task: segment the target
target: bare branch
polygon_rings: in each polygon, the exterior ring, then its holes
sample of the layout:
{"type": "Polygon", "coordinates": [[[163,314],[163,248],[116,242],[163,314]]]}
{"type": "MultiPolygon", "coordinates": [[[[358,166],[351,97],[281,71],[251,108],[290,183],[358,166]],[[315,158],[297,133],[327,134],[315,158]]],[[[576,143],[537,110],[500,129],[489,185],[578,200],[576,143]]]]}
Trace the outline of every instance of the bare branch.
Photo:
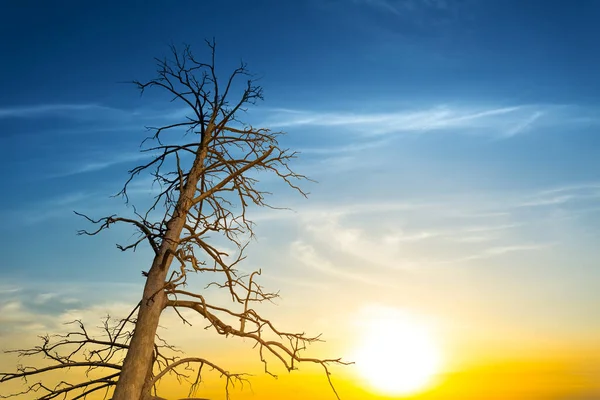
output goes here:
{"type": "Polygon", "coordinates": [[[185,324],[192,325],[180,312],[181,308],[191,310],[207,321],[218,335],[249,339],[257,350],[266,373],[275,376],[268,368],[267,357],[273,357],[289,371],[295,370],[298,363],[320,364],[335,395],[339,398],[330,378],[329,365],[347,365],[339,358],[318,358],[303,355],[308,345],[321,340],[318,336],[283,331],[253,308],[255,304],[273,301],[279,293],[266,290],[256,282],[263,270],[244,275],[237,266],[244,261],[246,247],[254,236],[254,225],[249,214],[252,206],[274,208],[267,200],[271,193],[261,187],[259,178],[268,173],[305,197],[299,183],[307,179],[289,166],[298,153],[280,148],[279,139],[283,134],[263,127],[256,128],[240,120],[247,107],[263,99],[263,91],[243,61],[222,82],[218,78],[215,53],[215,40],[207,41],[209,55],[207,63],[198,61],[186,45],[181,51],[171,45],[171,59],[157,59],[157,77],[145,82],[133,81],[141,93],[154,89],[167,94],[173,103],[183,107],[188,113],[181,120],[147,128],[151,133],[142,143],[143,149],[152,159],[131,169],[127,180],[119,193],[129,203],[129,185],[141,175],[150,175],[159,192],[141,214],[133,207],[134,217],[110,216],[96,219],[77,213],[95,226],[94,231],[80,230],[77,234],[94,236],[120,222],[133,227],[137,235],[130,243],[116,245],[120,251],[136,250],[141,243],[148,243],[153,251],[152,265],[141,273],[145,279],[142,298],[130,315],[114,325],[104,320],[101,338],[90,335],[81,321],[76,321],[74,330],[68,334],[42,337],[42,346],[16,351],[19,356],[42,356],[52,365],[41,367],[18,367],[16,372],[0,373],[0,383],[22,378],[27,389],[7,397],[34,396],[44,399],[65,398],[79,399],[102,390],[108,394],[114,387],[113,400],[139,400],[158,399],[158,382],[168,375],[190,384],[190,396],[197,389],[204,366],[216,371],[226,379],[225,389],[228,397],[230,385],[247,383],[248,374],[234,373],[201,357],[179,358],[177,349],[164,341],[156,334],[164,308],[173,309],[185,324]],[[207,287],[226,290],[232,298],[228,306],[216,305],[206,298],[212,292],[184,290],[191,273],[208,274],[207,287]],[[27,382],[28,377],[45,376],[47,372],[74,369],[84,370],[88,379],[81,382],[62,381],[53,386],[27,382]],[[235,248],[231,255],[219,246],[224,242],[235,248]],[[229,318],[239,322],[239,328],[226,324],[229,318]],[[231,94],[239,86],[241,93],[235,97],[231,94]]]}

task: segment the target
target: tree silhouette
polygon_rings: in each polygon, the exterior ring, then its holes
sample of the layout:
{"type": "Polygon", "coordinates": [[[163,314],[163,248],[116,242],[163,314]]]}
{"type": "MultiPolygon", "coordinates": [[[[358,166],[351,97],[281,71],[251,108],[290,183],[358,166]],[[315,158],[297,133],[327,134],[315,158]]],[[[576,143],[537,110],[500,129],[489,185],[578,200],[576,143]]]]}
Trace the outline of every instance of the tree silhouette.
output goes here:
{"type": "Polygon", "coordinates": [[[187,46],[180,51],[172,45],[172,59],[157,59],[158,77],[146,82],[133,81],[140,90],[157,89],[170,95],[173,101],[185,106],[189,114],[179,122],[159,127],[151,127],[150,146],[142,149],[154,155],[150,161],[134,168],[120,193],[129,203],[128,186],[137,177],[149,171],[160,190],[143,214],[134,209],[135,217],[129,218],[114,215],[96,219],[80,214],[97,227],[93,230],[78,233],[93,236],[117,223],[131,225],[139,235],[132,243],[116,246],[123,251],[135,249],[142,243],[147,243],[155,256],[148,272],[143,272],[145,283],[141,300],[128,317],[115,321],[105,318],[100,336],[90,335],[81,321],[74,321],[75,329],[68,334],[42,337],[42,345],[30,349],[12,350],[21,356],[42,356],[51,362],[45,367],[18,366],[16,372],[0,374],[0,383],[22,378],[26,382],[24,391],[3,397],[36,395],[40,399],[68,398],[79,399],[99,391],[112,392],[112,400],[138,400],[157,399],[157,382],[170,373],[179,379],[190,378],[190,397],[196,390],[204,369],[216,369],[225,379],[228,398],[230,385],[247,381],[247,374],[229,372],[226,368],[201,357],[179,356],[176,349],[157,336],[157,329],[163,311],[172,308],[186,324],[191,324],[179,311],[184,309],[191,310],[202,317],[216,334],[249,339],[257,349],[266,373],[273,375],[268,369],[267,354],[276,359],[291,372],[300,361],[321,365],[336,397],[328,368],[331,363],[346,364],[340,360],[304,357],[303,352],[308,344],[319,341],[319,337],[283,331],[253,308],[253,304],[274,300],[279,294],[266,291],[256,282],[261,270],[242,275],[235,267],[245,259],[244,250],[253,236],[253,223],[247,214],[249,206],[271,207],[266,200],[268,193],[260,189],[257,174],[267,173],[275,176],[302,195],[307,196],[297,184],[306,177],[293,171],[288,164],[297,154],[280,146],[277,139],[284,133],[245,124],[239,118],[247,106],[263,98],[262,90],[243,62],[223,81],[218,80],[215,64],[215,40],[206,42],[211,53],[209,63],[198,61],[187,46]],[[191,273],[211,274],[209,286],[226,291],[231,300],[228,307],[212,304],[203,291],[196,292],[185,289],[191,273]],[[64,380],[52,385],[30,380],[47,372],[65,370],[85,370],[87,379],[74,383],[64,380]],[[216,236],[235,246],[236,254],[226,254],[209,235],[216,236]],[[188,142],[181,144],[169,138],[169,133],[185,130],[188,142]],[[240,79],[244,79],[241,94],[235,101],[229,101],[240,79]],[[189,377],[188,372],[193,365],[195,376],[189,377]]]}

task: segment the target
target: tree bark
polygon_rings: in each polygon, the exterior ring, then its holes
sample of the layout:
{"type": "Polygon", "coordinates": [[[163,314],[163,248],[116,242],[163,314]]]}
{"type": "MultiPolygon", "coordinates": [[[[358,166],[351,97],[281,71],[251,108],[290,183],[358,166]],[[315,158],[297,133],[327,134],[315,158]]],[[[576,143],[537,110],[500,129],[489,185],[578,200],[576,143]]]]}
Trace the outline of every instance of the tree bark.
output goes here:
{"type": "Polygon", "coordinates": [[[164,289],[165,281],[185,223],[194,198],[206,155],[206,139],[210,136],[211,130],[207,129],[204,142],[198,151],[187,180],[176,205],[172,216],[167,225],[167,230],[161,244],[159,253],[155,256],[146,281],[135,328],[112,400],[143,400],[150,396],[150,388],[146,387],[148,371],[153,365],[153,357],[155,338],[161,314],[166,305],[167,299],[164,289]]]}
{"type": "MultiPolygon", "coordinates": [[[[148,370],[152,367],[155,337],[161,313],[166,303],[166,297],[163,288],[168,270],[167,266],[162,267],[163,260],[172,246],[161,246],[165,248],[155,257],[146,282],[134,332],[112,400],[143,400],[143,390],[145,386],[148,370]]],[[[173,237],[175,232],[169,232],[173,237]]]]}

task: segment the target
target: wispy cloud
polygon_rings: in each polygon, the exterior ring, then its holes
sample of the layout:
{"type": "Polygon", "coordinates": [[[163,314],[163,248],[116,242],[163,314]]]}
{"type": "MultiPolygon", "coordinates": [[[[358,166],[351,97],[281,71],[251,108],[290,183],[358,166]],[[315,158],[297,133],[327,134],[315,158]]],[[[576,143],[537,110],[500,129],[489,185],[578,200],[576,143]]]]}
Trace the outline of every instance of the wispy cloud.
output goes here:
{"type": "Polygon", "coordinates": [[[0,285],[0,295],[3,295],[15,293],[19,292],[21,289],[21,288],[17,286],[5,285],[0,285]]]}
{"type": "Polygon", "coordinates": [[[48,303],[27,303],[22,300],[14,300],[7,302],[0,306],[0,337],[18,334],[34,335],[50,331],[54,333],[62,333],[67,331],[72,327],[67,324],[77,319],[82,320],[93,331],[97,331],[96,327],[99,319],[108,314],[118,316],[126,316],[131,309],[131,305],[123,302],[105,302],[85,307],[76,307],[77,300],[70,298],[60,301],[56,298],[48,299],[48,303]],[[46,309],[40,309],[44,306],[55,308],[50,312],[46,309]]]}
{"type": "Polygon", "coordinates": [[[439,261],[438,264],[458,264],[471,261],[498,257],[512,253],[519,252],[526,252],[547,249],[557,244],[555,243],[531,243],[527,244],[520,244],[501,246],[495,246],[486,248],[476,253],[457,258],[458,259],[451,259],[439,261]]]}
{"type": "Polygon", "coordinates": [[[268,275],[265,275],[263,279],[285,284],[288,285],[314,289],[323,290],[327,288],[327,286],[324,282],[320,281],[316,281],[298,278],[299,277],[284,277],[272,274],[268,275]]]}
{"type": "Polygon", "coordinates": [[[383,242],[390,244],[399,244],[405,242],[415,242],[436,239],[450,240],[460,242],[469,242],[473,243],[487,241],[492,239],[492,234],[503,231],[519,227],[521,224],[491,224],[483,226],[463,226],[451,228],[451,227],[417,231],[412,233],[399,231],[383,236],[383,242]]]}
{"type": "MultiPolygon", "coordinates": [[[[303,224],[307,239],[312,240],[314,244],[326,245],[329,253],[338,255],[341,259],[348,258],[347,269],[352,265],[359,266],[360,270],[379,268],[400,271],[412,270],[420,264],[416,260],[403,257],[400,245],[401,241],[393,237],[391,242],[389,236],[377,231],[374,232],[362,224],[344,224],[344,219],[341,214],[313,218],[306,218],[303,224]]],[[[404,234],[404,243],[426,240],[436,235],[427,232],[423,235],[415,234],[404,234]]]]}
{"type": "Polygon", "coordinates": [[[59,118],[65,121],[60,128],[43,129],[33,134],[41,132],[56,134],[90,134],[108,132],[139,131],[143,132],[146,126],[161,126],[170,123],[175,120],[182,120],[192,112],[189,108],[176,108],[166,109],[154,106],[134,109],[122,108],[93,103],[51,103],[49,104],[26,105],[7,107],[0,107],[0,120],[7,119],[37,119],[59,118]],[[85,125],[80,125],[81,121],[85,121],[85,125]]]}
{"type": "Polygon", "coordinates": [[[501,137],[511,137],[530,129],[544,117],[549,106],[522,105],[518,106],[489,108],[442,106],[417,110],[413,109],[384,112],[327,112],[300,110],[291,110],[281,109],[273,111],[264,124],[275,128],[282,127],[306,126],[327,127],[342,127],[362,133],[379,135],[400,132],[413,132],[446,131],[451,130],[462,133],[489,135],[501,137]]]}
{"type": "Polygon", "coordinates": [[[47,178],[53,178],[66,177],[74,175],[98,171],[106,169],[116,165],[142,160],[151,158],[156,155],[149,152],[127,152],[123,153],[104,154],[106,155],[99,157],[95,160],[87,160],[77,165],[73,165],[69,168],[61,172],[47,175],[47,178]]]}
{"type": "Polygon", "coordinates": [[[38,315],[30,310],[19,300],[11,300],[3,303],[0,307],[0,337],[12,332],[19,331],[35,332],[39,333],[46,325],[49,321],[49,318],[45,318],[41,315],[38,315]]]}
{"type": "Polygon", "coordinates": [[[553,243],[542,243],[540,244],[522,244],[518,245],[506,246],[492,247],[487,249],[482,252],[480,258],[487,256],[503,255],[508,253],[524,251],[545,249],[553,245],[553,243]]]}
{"type": "Polygon", "coordinates": [[[83,205],[92,206],[96,209],[101,209],[99,199],[105,199],[105,197],[100,197],[96,192],[69,192],[61,195],[32,203],[23,205],[24,208],[11,214],[20,215],[19,222],[29,225],[35,225],[53,218],[63,218],[67,216],[73,217],[75,215],[72,212],[74,208],[78,208],[83,205]]]}
{"type": "Polygon", "coordinates": [[[564,185],[542,190],[538,193],[541,195],[553,194],[567,192],[586,190],[596,190],[600,189],[600,182],[592,181],[590,182],[586,182],[576,183],[564,185]]]}
{"type": "Polygon", "coordinates": [[[370,0],[353,0],[353,3],[358,4],[362,4],[376,8],[382,11],[391,13],[397,16],[405,16],[409,13],[413,13],[418,10],[447,10],[449,6],[446,0],[370,0]]]}
{"type": "Polygon", "coordinates": [[[135,303],[135,296],[130,296],[138,286],[133,284],[127,284],[120,282],[56,282],[34,281],[29,280],[25,286],[21,287],[17,283],[13,286],[0,285],[0,337],[21,332],[28,332],[32,334],[39,334],[45,331],[62,332],[66,327],[62,324],[78,318],[84,318],[85,322],[92,328],[97,325],[98,320],[108,313],[117,317],[127,315],[135,303]],[[107,291],[113,295],[106,296],[107,291]]]}
{"type": "Polygon", "coordinates": [[[354,3],[361,4],[365,4],[383,10],[381,11],[386,11],[396,15],[402,15],[401,10],[397,2],[393,2],[389,0],[354,0],[354,3]]]}
{"type": "Polygon", "coordinates": [[[319,147],[303,148],[299,149],[299,152],[304,155],[304,154],[311,155],[335,155],[340,154],[360,152],[369,149],[373,149],[382,147],[391,142],[385,139],[383,140],[370,140],[360,143],[355,143],[347,145],[340,146],[324,147],[319,147]]]}
{"type": "Polygon", "coordinates": [[[571,203],[575,203],[583,201],[595,201],[600,199],[600,182],[588,182],[586,183],[574,184],[566,185],[548,189],[541,190],[531,195],[527,196],[515,204],[515,208],[536,207],[560,205],[571,203]]]}
{"type": "Polygon", "coordinates": [[[79,203],[90,198],[94,196],[94,193],[76,192],[71,192],[69,193],[65,193],[61,195],[56,197],[50,198],[44,201],[44,208],[53,208],[57,207],[68,206],[79,203]]]}
{"type": "Polygon", "coordinates": [[[39,105],[20,106],[0,108],[0,118],[28,118],[43,117],[51,115],[66,115],[71,116],[75,113],[79,112],[102,111],[114,111],[117,109],[96,104],[41,104],[39,105]]]}
{"type": "Polygon", "coordinates": [[[291,251],[299,261],[317,271],[355,281],[371,282],[373,272],[417,274],[446,265],[456,266],[469,265],[480,260],[522,262],[522,253],[536,259],[567,245],[577,225],[556,218],[557,209],[570,218],[580,211],[579,207],[564,208],[564,204],[572,202],[589,202],[592,196],[600,198],[597,182],[500,195],[491,193],[486,196],[459,195],[441,198],[438,202],[423,201],[379,203],[359,203],[325,207],[313,206],[280,216],[299,225],[297,241],[291,251]]]}
{"type": "Polygon", "coordinates": [[[301,241],[292,242],[291,249],[292,256],[299,260],[302,264],[319,272],[333,277],[342,278],[367,284],[377,286],[390,287],[394,287],[394,284],[385,279],[379,279],[372,273],[367,273],[352,271],[347,268],[340,267],[319,254],[314,247],[301,241]]]}
{"type": "MultiPolygon", "coordinates": [[[[364,215],[364,213],[347,213],[340,212],[323,216],[306,216],[303,227],[306,233],[306,239],[318,245],[326,244],[330,254],[337,254],[340,260],[347,257],[354,262],[358,263],[369,269],[376,267],[398,271],[414,271],[429,265],[433,266],[442,263],[461,261],[500,256],[506,253],[538,249],[538,245],[524,245],[510,237],[522,224],[514,223],[508,224],[488,221],[487,225],[456,224],[450,222],[443,213],[438,216],[439,221],[429,227],[404,229],[401,222],[406,219],[407,210],[384,211],[375,206],[370,211],[371,217],[364,220],[372,223],[382,218],[386,221],[397,221],[377,229],[356,218],[364,215]],[[483,247],[483,243],[489,243],[488,247],[483,247]]],[[[415,221],[415,225],[426,224],[431,211],[415,208],[410,212],[415,221]]]]}
{"type": "Polygon", "coordinates": [[[44,304],[53,299],[57,298],[61,295],[60,294],[55,292],[49,292],[45,293],[41,293],[35,296],[33,302],[37,304],[44,304]]]}
{"type": "Polygon", "coordinates": [[[527,118],[520,123],[505,132],[505,137],[510,137],[516,135],[525,131],[536,121],[544,115],[544,112],[540,111],[536,111],[528,118],[527,118]]]}

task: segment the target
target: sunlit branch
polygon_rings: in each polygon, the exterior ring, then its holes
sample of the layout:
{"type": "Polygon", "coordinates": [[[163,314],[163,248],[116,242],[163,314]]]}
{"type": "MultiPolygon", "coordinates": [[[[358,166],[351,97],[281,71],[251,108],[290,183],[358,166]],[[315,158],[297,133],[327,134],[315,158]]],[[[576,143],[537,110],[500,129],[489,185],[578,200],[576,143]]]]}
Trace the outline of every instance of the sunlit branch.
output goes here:
{"type": "Polygon", "coordinates": [[[113,215],[97,219],[75,212],[94,225],[96,229],[78,231],[80,235],[94,236],[118,223],[129,224],[138,234],[130,243],[116,245],[121,251],[136,250],[141,243],[148,243],[154,252],[152,266],[142,273],[145,285],[142,298],[132,313],[113,327],[106,320],[102,328],[104,337],[92,337],[79,320],[77,330],[61,336],[44,337],[42,346],[16,351],[20,356],[42,356],[54,364],[41,368],[19,367],[15,373],[0,373],[0,382],[43,375],[48,372],[74,368],[85,370],[88,379],[78,383],[59,382],[56,386],[45,386],[39,382],[27,385],[26,391],[8,397],[27,396],[36,391],[45,392],[43,400],[72,394],[74,399],[83,398],[100,390],[114,390],[115,400],[148,400],[156,397],[159,382],[167,375],[190,382],[192,392],[198,387],[204,366],[220,373],[226,380],[226,390],[228,397],[230,384],[247,382],[247,374],[233,373],[201,357],[178,358],[176,349],[156,335],[161,313],[166,308],[173,309],[184,323],[191,325],[179,310],[188,308],[205,319],[217,334],[249,339],[257,349],[266,374],[274,375],[267,367],[267,357],[273,357],[291,372],[302,362],[322,365],[335,395],[328,367],[333,364],[348,364],[339,358],[304,357],[307,345],[320,341],[320,337],[280,330],[251,305],[273,301],[279,294],[264,290],[257,282],[262,270],[242,274],[238,265],[244,261],[246,247],[254,236],[254,224],[247,214],[252,206],[275,208],[268,201],[269,192],[259,186],[260,174],[270,174],[303,196],[307,195],[298,184],[308,178],[295,172],[289,165],[298,154],[280,147],[279,139],[283,133],[244,124],[239,118],[248,106],[263,98],[263,92],[243,62],[222,81],[218,81],[215,60],[215,41],[207,41],[210,53],[209,63],[198,62],[187,45],[180,51],[171,46],[172,59],[157,59],[157,77],[145,82],[133,81],[142,93],[150,89],[166,92],[173,102],[185,107],[188,114],[179,121],[147,128],[152,134],[142,142],[143,150],[152,158],[132,168],[119,194],[129,203],[129,187],[136,178],[148,173],[158,188],[156,194],[141,214],[135,208],[131,218],[113,215]],[[210,278],[201,291],[185,290],[190,273],[203,273],[210,278]],[[226,290],[231,298],[227,306],[210,303],[208,287],[226,290]],[[197,374],[191,383],[187,373],[192,364],[197,366],[197,374]],[[223,241],[235,247],[233,255],[219,247],[223,241]],[[233,89],[239,87],[242,93],[231,101],[233,89]],[[236,319],[236,327],[224,323],[228,319],[236,319]],[[182,130],[186,143],[179,143],[182,130]],[[247,80],[237,87],[238,78],[247,80]],[[90,375],[97,370],[100,377],[90,375]]]}

